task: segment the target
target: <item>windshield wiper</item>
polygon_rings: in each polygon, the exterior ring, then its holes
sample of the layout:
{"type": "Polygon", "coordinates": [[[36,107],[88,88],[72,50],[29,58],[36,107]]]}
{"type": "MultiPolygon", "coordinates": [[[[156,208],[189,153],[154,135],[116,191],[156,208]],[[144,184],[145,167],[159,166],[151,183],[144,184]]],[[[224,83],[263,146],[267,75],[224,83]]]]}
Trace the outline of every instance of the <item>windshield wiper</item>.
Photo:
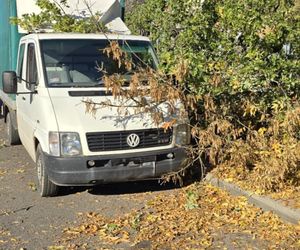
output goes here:
{"type": "Polygon", "coordinates": [[[103,81],[100,82],[93,85],[92,86],[92,87],[105,86],[103,81]]]}
{"type": "Polygon", "coordinates": [[[89,82],[83,82],[77,83],[71,86],[72,87],[85,88],[94,87],[105,86],[103,81],[99,81],[99,82],[92,84],[89,82]]]}

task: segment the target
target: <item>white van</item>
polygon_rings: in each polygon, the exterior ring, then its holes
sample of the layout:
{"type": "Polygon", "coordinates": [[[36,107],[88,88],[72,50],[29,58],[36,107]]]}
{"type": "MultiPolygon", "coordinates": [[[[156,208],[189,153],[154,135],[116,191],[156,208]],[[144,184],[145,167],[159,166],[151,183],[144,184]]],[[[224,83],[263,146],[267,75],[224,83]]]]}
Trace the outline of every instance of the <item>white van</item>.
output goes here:
{"type": "Polygon", "coordinates": [[[108,75],[118,73],[129,79],[131,72],[127,72],[125,68],[119,68],[114,60],[102,52],[108,45],[110,40],[117,40],[123,49],[130,45],[129,53],[134,52],[132,56],[133,60],[141,58],[155,69],[157,65],[157,60],[149,39],[141,36],[124,35],[78,34],[51,33],[47,34],[32,34],[22,37],[20,41],[16,72],[12,71],[3,72],[3,89],[6,94],[16,94],[15,104],[6,109],[6,118],[8,139],[12,145],[19,138],[31,157],[36,163],[41,196],[52,196],[56,194],[59,186],[70,186],[83,185],[90,186],[110,182],[118,182],[158,178],[164,174],[179,170],[186,156],[184,146],[188,144],[190,140],[189,128],[185,123],[179,124],[166,131],[155,126],[149,115],[143,113],[121,116],[115,107],[100,107],[94,116],[85,112],[85,106],[81,101],[87,97],[97,103],[108,100],[115,101],[112,96],[103,85],[101,72],[95,67],[101,65],[108,75]]]}

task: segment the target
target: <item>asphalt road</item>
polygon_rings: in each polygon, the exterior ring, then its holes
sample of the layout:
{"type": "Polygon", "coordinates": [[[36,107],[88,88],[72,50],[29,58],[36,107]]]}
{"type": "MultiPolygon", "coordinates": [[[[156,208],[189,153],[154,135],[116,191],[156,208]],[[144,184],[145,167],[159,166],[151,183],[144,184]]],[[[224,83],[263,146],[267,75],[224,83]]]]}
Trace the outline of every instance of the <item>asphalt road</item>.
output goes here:
{"type": "Polygon", "coordinates": [[[22,145],[8,147],[4,145],[4,122],[2,118],[0,121],[0,249],[47,249],[49,246],[56,245],[64,228],[76,224],[78,217],[78,213],[83,213],[91,211],[105,215],[114,217],[141,207],[156,193],[167,192],[175,192],[172,185],[162,187],[157,181],[147,181],[135,183],[115,184],[99,186],[91,189],[83,188],[64,188],[57,197],[47,198],[41,198],[36,190],[36,176],[34,163],[29,156],[22,145]]]}

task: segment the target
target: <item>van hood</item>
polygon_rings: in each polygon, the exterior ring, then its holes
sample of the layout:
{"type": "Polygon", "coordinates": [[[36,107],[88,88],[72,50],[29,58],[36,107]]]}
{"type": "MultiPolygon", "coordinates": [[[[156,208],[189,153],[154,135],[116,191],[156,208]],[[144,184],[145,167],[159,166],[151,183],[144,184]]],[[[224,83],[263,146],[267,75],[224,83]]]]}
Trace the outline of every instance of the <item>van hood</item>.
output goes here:
{"type": "MultiPolygon", "coordinates": [[[[71,96],[69,92],[77,92],[77,90],[72,91],[65,89],[52,89],[48,89],[57,121],[59,132],[66,132],[81,131],[85,133],[92,132],[120,131],[125,130],[133,130],[157,127],[148,113],[138,113],[132,108],[126,108],[125,110],[118,107],[119,103],[111,96],[99,96],[87,97],[83,94],[89,90],[80,90],[81,96],[71,96]],[[90,105],[89,108],[85,102],[88,100],[94,103],[102,103],[108,101],[114,106],[106,107],[98,105],[90,105]]],[[[167,114],[167,105],[163,105],[163,110],[165,110],[165,117],[167,114]]],[[[166,117],[166,121],[170,119],[166,117]]],[[[92,91],[99,91],[99,89],[95,90],[92,91]]]]}

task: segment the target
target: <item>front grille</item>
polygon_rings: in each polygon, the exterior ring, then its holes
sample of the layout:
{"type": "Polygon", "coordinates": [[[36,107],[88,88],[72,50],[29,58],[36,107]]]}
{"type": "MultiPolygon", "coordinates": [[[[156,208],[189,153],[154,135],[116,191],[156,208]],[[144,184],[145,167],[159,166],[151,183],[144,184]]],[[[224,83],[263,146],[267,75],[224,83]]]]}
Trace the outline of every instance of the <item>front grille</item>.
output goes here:
{"type": "Polygon", "coordinates": [[[171,129],[169,129],[166,131],[163,129],[148,129],[144,130],[119,131],[115,132],[102,132],[88,133],[86,134],[88,146],[90,151],[94,152],[101,151],[108,151],[130,149],[145,148],[162,146],[171,144],[172,140],[172,135],[173,133],[171,129]],[[138,146],[133,148],[127,144],[127,137],[132,134],[136,134],[140,137],[140,142],[138,146]]]}

